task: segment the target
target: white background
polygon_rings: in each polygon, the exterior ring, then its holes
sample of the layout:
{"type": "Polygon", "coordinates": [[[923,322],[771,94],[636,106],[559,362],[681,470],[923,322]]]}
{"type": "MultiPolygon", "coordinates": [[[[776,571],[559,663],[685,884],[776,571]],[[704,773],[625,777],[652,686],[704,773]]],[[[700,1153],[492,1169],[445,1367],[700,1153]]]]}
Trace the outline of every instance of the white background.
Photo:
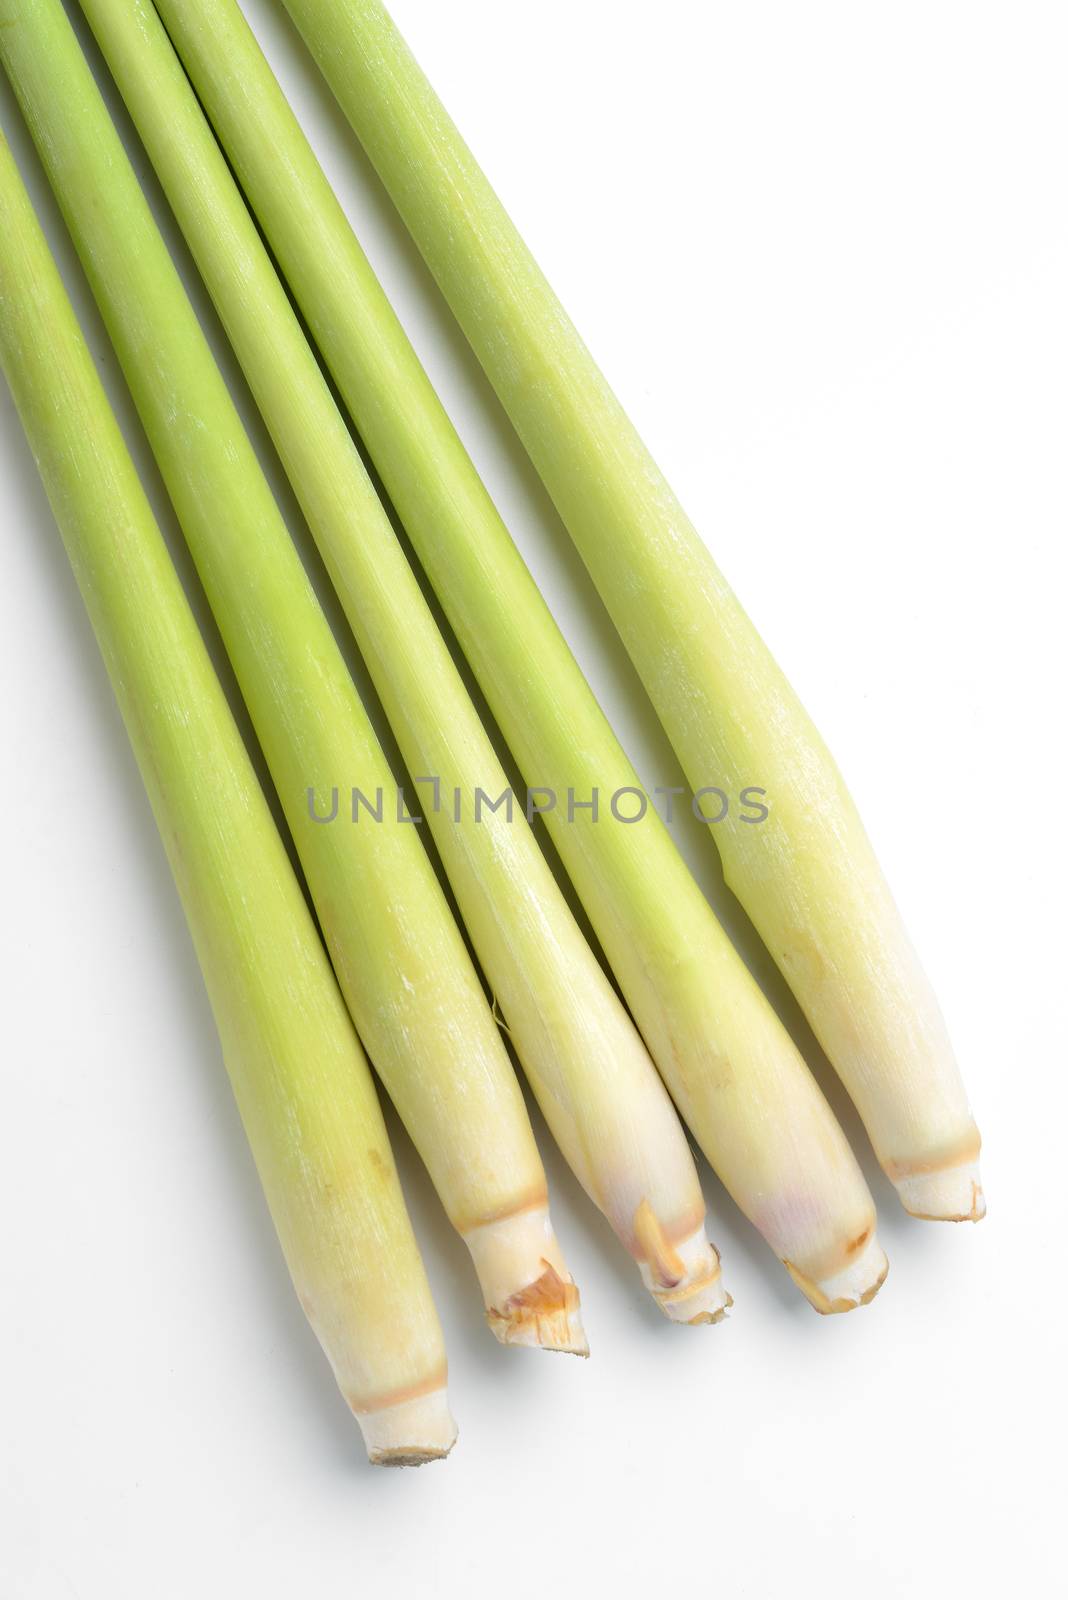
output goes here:
{"type": "MultiPolygon", "coordinates": [[[[1059,4],[722,4],[717,0],[395,1],[397,18],[658,457],[840,758],[948,1013],[985,1140],[989,1217],[979,1228],[926,1225],[903,1216],[833,1085],[876,1194],[892,1273],[875,1306],[844,1318],[818,1319],[703,1168],[736,1308],[727,1325],[694,1331],[660,1322],[614,1241],[543,1138],[559,1230],[581,1284],[593,1356],[588,1364],[499,1349],[483,1326],[473,1275],[403,1137],[398,1157],[446,1329],[460,1442],[450,1462],[412,1474],[374,1472],[293,1297],[259,1195],[187,936],[105,676],[6,392],[0,398],[0,836],[5,841],[0,1364],[0,1594],[7,1600],[114,1600],[288,1594],[898,1596],[1052,1592],[1062,1529],[1065,888],[1064,615],[1068,393],[1065,16],[1059,4]]],[[[254,0],[248,11],[459,426],[647,783],[681,781],[632,672],[499,410],[275,0],[254,0]]],[[[5,86],[0,111],[81,311],[87,301],[5,86]]],[[[712,842],[694,826],[682,841],[697,874],[721,903],[712,842]]],[[[89,332],[125,422],[131,417],[98,323],[89,332]]],[[[169,532],[173,527],[133,423],[127,430],[169,532]]],[[[798,1018],[760,965],[791,1026],[798,1018]]]]}

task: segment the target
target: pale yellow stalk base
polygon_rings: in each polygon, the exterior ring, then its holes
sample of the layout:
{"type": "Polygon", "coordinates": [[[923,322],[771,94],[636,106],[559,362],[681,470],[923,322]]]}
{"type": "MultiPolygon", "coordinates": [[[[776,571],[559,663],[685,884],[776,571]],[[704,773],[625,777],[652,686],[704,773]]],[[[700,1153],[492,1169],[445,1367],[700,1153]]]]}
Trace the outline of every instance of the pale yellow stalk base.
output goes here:
{"type": "Polygon", "coordinates": [[[695,1325],[722,1321],[733,1302],[723,1285],[720,1259],[715,1247],[707,1240],[703,1227],[671,1249],[673,1262],[666,1271],[664,1263],[639,1262],[642,1280],[664,1315],[673,1322],[695,1325]]]}
{"type": "Polygon", "coordinates": [[[901,1203],[911,1215],[925,1220],[966,1221],[978,1222],[986,1215],[986,1202],[981,1183],[978,1159],[972,1159],[961,1165],[936,1171],[907,1174],[893,1178],[901,1203]]]}
{"type": "Polygon", "coordinates": [[[840,1270],[817,1281],[806,1277],[788,1259],[784,1264],[795,1282],[815,1309],[823,1315],[842,1313],[872,1302],[886,1278],[889,1264],[874,1232],[853,1260],[840,1270]]]}
{"type": "Polygon", "coordinates": [[[578,1291],[568,1272],[545,1203],[482,1225],[463,1234],[477,1271],[484,1298],[489,1326],[502,1344],[536,1347],[588,1357],[589,1348],[582,1324],[578,1291]]]}
{"type": "Polygon", "coordinates": [[[442,1388],[369,1412],[354,1412],[362,1431],[371,1464],[389,1466],[417,1466],[445,1458],[450,1452],[457,1438],[457,1429],[449,1408],[446,1389],[442,1388]]]}

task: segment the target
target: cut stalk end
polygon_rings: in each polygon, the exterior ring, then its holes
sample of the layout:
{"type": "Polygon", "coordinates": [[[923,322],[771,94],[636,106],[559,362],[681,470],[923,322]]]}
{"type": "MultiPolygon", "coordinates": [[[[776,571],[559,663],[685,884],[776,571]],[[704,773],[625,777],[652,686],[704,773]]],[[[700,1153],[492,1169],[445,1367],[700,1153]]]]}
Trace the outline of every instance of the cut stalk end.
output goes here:
{"type": "Polygon", "coordinates": [[[979,1222],[986,1214],[986,1202],[981,1183],[978,1159],[939,1171],[908,1174],[893,1179],[902,1204],[912,1216],[926,1220],[961,1221],[979,1222]]]}
{"type": "Polygon", "coordinates": [[[547,1267],[537,1280],[513,1296],[501,1307],[487,1307],[487,1321],[496,1338],[503,1344],[527,1346],[588,1357],[589,1347],[582,1324],[578,1291],[571,1279],[562,1279],[552,1266],[547,1267]]]}
{"type": "Polygon", "coordinates": [[[670,1321],[692,1325],[721,1322],[733,1302],[723,1285],[720,1257],[716,1249],[707,1239],[702,1226],[688,1238],[671,1248],[671,1271],[665,1271],[666,1262],[640,1262],[639,1267],[644,1284],[663,1313],[670,1321]]]}
{"type": "Polygon", "coordinates": [[[500,1343],[543,1348],[586,1356],[590,1353],[582,1324],[578,1291],[566,1267],[545,1203],[476,1228],[464,1235],[473,1258],[483,1292],[489,1326],[500,1343]]]}
{"type": "Polygon", "coordinates": [[[418,1466],[447,1457],[457,1439],[457,1429],[449,1408],[446,1389],[442,1388],[369,1412],[355,1412],[362,1431],[370,1463],[384,1466],[418,1466]]]}
{"type": "Polygon", "coordinates": [[[783,1262],[794,1281],[815,1309],[824,1315],[846,1312],[871,1302],[881,1287],[888,1273],[888,1261],[873,1231],[865,1246],[846,1267],[818,1281],[807,1277],[790,1261],[783,1262]]]}

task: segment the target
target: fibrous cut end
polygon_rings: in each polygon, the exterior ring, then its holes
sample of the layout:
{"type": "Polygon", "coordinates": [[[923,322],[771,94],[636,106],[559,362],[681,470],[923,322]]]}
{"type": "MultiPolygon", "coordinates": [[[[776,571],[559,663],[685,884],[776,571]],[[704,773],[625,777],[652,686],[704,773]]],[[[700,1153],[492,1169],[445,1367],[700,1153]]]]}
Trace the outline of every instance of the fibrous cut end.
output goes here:
{"type": "Polygon", "coordinates": [[[708,1269],[696,1272],[681,1283],[677,1289],[652,1289],[653,1298],[666,1317],[671,1321],[688,1325],[717,1324],[725,1319],[734,1301],[723,1285],[719,1257],[714,1248],[705,1241],[707,1247],[708,1269]]]}
{"type": "Polygon", "coordinates": [[[570,1278],[564,1278],[546,1262],[545,1270],[535,1281],[513,1295],[501,1307],[487,1307],[487,1321],[496,1338],[503,1344],[534,1347],[588,1357],[589,1349],[582,1323],[578,1289],[570,1278]]]}
{"type": "Polygon", "coordinates": [[[544,1200],[503,1217],[496,1218],[463,1234],[479,1274],[489,1326],[502,1344],[535,1347],[587,1356],[589,1351],[580,1313],[579,1293],[567,1269],[544,1200]]]}
{"type": "Polygon", "coordinates": [[[442,1388],[371,1411],[356,1411],[370,1462],[382,1466],[418,1466],[447,1457],[456,1441],[457,1429],[449,1408],[446,1390],[442,1388]]]}
{"type": "Polygon", "coordinates": [[[643,1201],[634,1218],[635,1234],[646,1256],[639,1264],[642,1280],[664,1315],[671,1321],[688,1325],[713,1324],[722,1321],[733,1302],[723,1285],[721,1264],[717,1249],[706,1239],[703,1223],[688,1237],[675,1244],[670,1243],[647,1201],[643,1201]]]}
{"type": "Polygon", "coordinates": [[[978,1222],[986,1215],[986,1202],[981,1183],[978,1158],[960,1165],[936,1171],[911,1173],[892,1177],[902,1203],[911,1215],[925,1220],[964,1221],[978,1222]]]}
{"type": "Polygon", "coordinates": [[[872,1301],[884,1282],[888,1272],[888,1261],[873,1230],[866,1241],[843,1268],[820,1279],[809,1277],[787,1259],[784,1264],[794,1281],[815,1309],[823,1315],[836,1314],[853,1310],[872,1301]]]}

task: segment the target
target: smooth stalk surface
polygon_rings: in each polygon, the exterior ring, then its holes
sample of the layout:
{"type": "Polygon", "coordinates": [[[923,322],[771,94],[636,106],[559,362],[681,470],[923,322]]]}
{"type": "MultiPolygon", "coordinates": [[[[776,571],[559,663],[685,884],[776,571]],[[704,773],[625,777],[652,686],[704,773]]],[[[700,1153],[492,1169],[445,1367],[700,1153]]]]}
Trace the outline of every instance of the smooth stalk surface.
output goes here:
{"type": "Polygon", "coordinates": [[[544,818],[653,1055],[677,1103],[732,1195],[819,1306],[856,1304],[880,1282],[886,1261],[873,1237],[874,1209],[852,1153],[794,1046],[725,935],[652,806],[639,822],[622,824],[610,812],[609,795],[641,787],[443,409],[234,0],[157,0],[179,52],[506,738],[530,784],[549,786],[559,799],[544,818]],[[588,803],[598,789],[602,800],[596,821],[588,803]]]}
{"type": "Polygon", "coordinates": [[[715,830],[727,881],[755,924],[861,1113],[881,1162],[910,1212],[935,1218],[978,1220],[985,1208],[979,1178],[979,1139],[942,1017],[840,773],[810,720],[639,438],[462,138],[378,0],[284,0],[488,374],[559,511],[647,688],[695,793],[714,785],[732,795],[753,784],[767,790],[770,815],[762,825],[747,825],[735,807],[715,830]]]}
{"type": "Polygon", "coordinates": [[[709,1321],[722,1316],[725,1300],[717,1258],[704,1238],[704,1203],[686,1136],[642,1041],[579,928],[521,810],[476,810],[476,793],[495,798],[509,787],[506,777],[214,137],[156,13],[134,0],[81,0],[85,11],[219,312],[341,598],[411,772],[435,775],[422,804],[470,933],[544,1114],[575,1172],[637,1260],[664,1311],[681,1321],[709,1321]]]}
{"type": "Polygon", "coordinates": [[[393,797],[393,777],[59,0],[0,0],[0,53],[55,190],[196,562],[290,825],[346,1001],[368,1052],[422,1155],[450,1217],[473,1251],[492,1328],[502,1340],[586,1351],[574,1289],[549,1222],[545,1179],[518,1084],[473,966],[415,827],[387,803],[381,821],[341,819],[332,827],[313,821],[307,797],[352,784],[393,797]]]}
{"type": "Polygon", "coordinates": [[[402,1197],[371,1077],[314,925],[5,140],[0,137],[0,357],[100,646],[177,884],[215,1015],[227,1065],[265,1193],[297,1292],[365,1435],[372,1460],[417,1462],[445,1455],[456,1437],[445,1394],[445,1356],[441,1332],[402,1197]]]}

